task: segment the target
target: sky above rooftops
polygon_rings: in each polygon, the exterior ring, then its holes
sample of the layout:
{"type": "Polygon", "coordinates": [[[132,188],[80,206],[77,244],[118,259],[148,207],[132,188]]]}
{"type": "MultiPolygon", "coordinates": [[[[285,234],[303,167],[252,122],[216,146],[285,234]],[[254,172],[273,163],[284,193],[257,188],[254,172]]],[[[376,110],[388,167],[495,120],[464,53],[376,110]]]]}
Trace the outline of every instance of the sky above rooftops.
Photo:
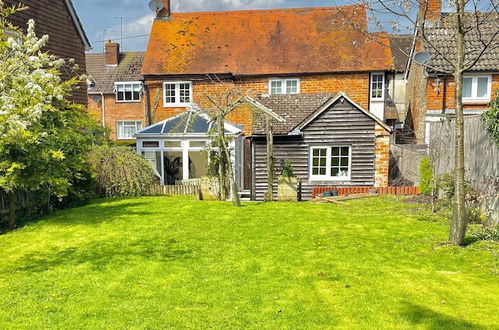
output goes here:
{"type": "MultiPolygon", "coordinates": [[[[92,45],[92,52],[103,52],[104,40],[110,39],[120,42],[121,38],[121,20],[123,23],[123,30],[122,51],[145,51],[152,21],[155,15],[148,8],[149,0],[72,0],[92,45]]],[[[333,0],[172,0],[173,11],[178,12],[203,11],[226,10],[279,8],[310,7],[316,7],[333,6],[333,0]]]]}

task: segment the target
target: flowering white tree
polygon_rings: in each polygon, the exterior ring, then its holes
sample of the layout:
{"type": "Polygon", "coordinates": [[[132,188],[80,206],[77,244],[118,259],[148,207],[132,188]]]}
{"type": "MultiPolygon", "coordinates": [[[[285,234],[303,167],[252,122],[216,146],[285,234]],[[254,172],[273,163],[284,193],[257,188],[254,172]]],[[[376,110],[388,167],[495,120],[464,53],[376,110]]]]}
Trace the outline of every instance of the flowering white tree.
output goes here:
{"type": "Polygon", "coordinates": [[[83,108],[69,103],[64,99],[83,77],[77,77],[64,81],[60,76],[60,70],[67,67],[66,62],[42,50],[48,40],[48,35],[38,38],[35,33],[35,21],[29,20],[26,34],[9,23],[6,18],[23,7],[6,7],[0,0],[0,188],[9,193],[9,228],[13,230],[15,215],[15,198],[17,190],[32,191],[44,188],[58,196],[64,196],[72,181],[81,173],[85,148],[91,143],[91,138],[83,128],[91,124],[83,108]]]}

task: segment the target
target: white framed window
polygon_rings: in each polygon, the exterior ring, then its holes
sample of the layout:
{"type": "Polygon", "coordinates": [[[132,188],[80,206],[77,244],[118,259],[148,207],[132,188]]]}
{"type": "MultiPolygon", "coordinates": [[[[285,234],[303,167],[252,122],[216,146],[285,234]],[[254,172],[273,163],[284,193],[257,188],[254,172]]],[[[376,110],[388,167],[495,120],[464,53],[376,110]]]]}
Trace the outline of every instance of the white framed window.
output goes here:
{"type": "Polygon", "coordinates": [[[385,78],[385,74],[382,72],[378,73],[371,73],[371,83],[370,94],[371,100],[384,100],[385,78]]]}
{"type": "Polygon", "coordinates": [[[491,85],[491,80],[492,80],[490,75],[478,75],[474,76],[463,76],[463,101],[490,101],[491,85]]]}
{"type": "Polygon", "coordinates": [[[300,92],[300,80],[296,78],[292,78],[294,79],[270,79],[269,82],[269,94],[299,94],[300,92]]]}
{"type": "Polygon", "coordinates": [[[118,121],[116,122],[117,126],[117,139],[131,139],[135,138],[133,136],[137,131],[141,130],[142,125],[141,121],[118,121]]]}
{"type": "Polygon", "coordinates": [[[180,106],[185,106],[189,105],[192,101],[192,82],[163,82],[163,99],[165,107],[180,106]]]}
{"type": "Polygon", "coordinates": [[[327,180],[325,181],[334,180],[341,181],[350,180],[351,176],[351,147],[347,146],[313,146],[310,151],[310,180],[314,181],[318,181],[327,180]]]}
{"type": "Polygon", "coordinates": [[[140,102],[141,96],[140,96],[142,88],[142,82],[115,82],[116,102],[140,102]]]}

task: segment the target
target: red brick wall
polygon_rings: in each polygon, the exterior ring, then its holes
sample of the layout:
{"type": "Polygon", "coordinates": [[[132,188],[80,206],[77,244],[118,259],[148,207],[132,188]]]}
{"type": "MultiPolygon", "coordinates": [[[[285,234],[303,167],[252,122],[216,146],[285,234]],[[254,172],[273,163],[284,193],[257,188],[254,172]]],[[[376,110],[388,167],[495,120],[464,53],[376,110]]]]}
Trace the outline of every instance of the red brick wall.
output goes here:
{"type": "MultiPolygon", "coordinates": [[[[111,129],[110,139],[116,140],[116,133],[117,121],[126,120],[141,121],[143,129],[147,124],[145,118],[145,111],[143,102],[135,102],[117,103],[115,94],[104,94],[105,104],[105,125],[111,129]]],[[[100,122],[102,122],[102,103],[100,95],[89,95],[88,100],[88,110],[91,116],[98,120],[100,122]],[[97,102],[93,99],[98,99],[97,102]]]]}
{"type": "Polygon", "coordinates": [[[387,131],[380,125],[376,122],[375,127],[376,138],[375,143],[375,187],[384,187],[388,186],[389,172],[389,161],[390,139],[390,133],[387,131]]]}
{"type": "MultiPolygon", "coordinates": [[[[331,93],[343,91],[357,103],[368,110],[369,102],[369,73],[347,73],[345,74],[313,75],[300,77],[300,94],[323,93],[331,93]]],[[[268,94],[268,84],[269,78],[264,78],[247,78],[236,81],[219,81],[201,80],[193,81],[193,101],[204,109],[209,109],[213,107],[206,96],[215,97],[223,95],[228,91],[232,89],[240,90],[249,95],[268,94]]],[[[185,111],[185,108],[179,108],[163,107],[162,88],[162,81],[158,80],[148,80],[146,83],[150,90],[150,102],[152,109],[156,95],[159,92],[161,96],[157,107],[155,111],[154,121],[157,122],[176,115],[185,111]]],[[[230,114],[228,120],[245,126],[245,132],[249,134],[252,124],[252,112],[247,106],[243,106],[230,114]]]]}
{"type": "MultiPolygon", "coordinates": [[[[64,74],[65,79],[71,76],[84,74],[86,72],[85,59],[85,48],[79,34],[64,0],[3,0],[8,5],[17,4],[22,3],[28,5],[29,9],[17,13],[9,18],[12,23],[24,29],[25,29],[29,19],[34,19],[36,24],[36,32],[39,37],[43,35],[49,35],[49,40],[47,48],[51,53],[65,59],[74,58],[80,69],[77,73],[64,74]]],[[[87,101],[86,83],[82,83],[78,89],[74,91],[70,101],[86,105],[87,101]]]]}
{"type": "MultiPolygon", "coordinates": [[[[440,77],[439,76],[440,82],[437,86],[436,79],[433,77],[428,79],[426,92],[427,98],[427,110],[442,110],[444,105],[444,97],[445,99],[445,109],[454,109],[455,107],[454,99],[455,93],[454,94],[455,85],[453,77],[447,77],[445,87],[445,96],[444,93],[444,76],[440,77]]],[[[468,103],[464,100],[464,109],[481,109],[486,110],[488,107],[488,102],[474,103],[468,103]]],[[[494,97],[494,91],[499,88],[499,74],[493,74],[492,79],[491,97],[494,97]]]]}

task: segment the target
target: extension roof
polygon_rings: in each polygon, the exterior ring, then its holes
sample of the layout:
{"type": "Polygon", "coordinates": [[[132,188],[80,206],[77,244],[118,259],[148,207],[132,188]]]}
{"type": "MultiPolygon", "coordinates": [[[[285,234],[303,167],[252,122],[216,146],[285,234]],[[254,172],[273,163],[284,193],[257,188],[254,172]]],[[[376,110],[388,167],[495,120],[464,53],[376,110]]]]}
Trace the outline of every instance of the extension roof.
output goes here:
{"type": "MultiPolygon", "coordinates": [[[[466,48],[465,62],[468,62],[479,54],[484,48],[483,42],[488,43],[495,35],[495,40],[477,63],[473,67],[471,71],[483,72],[488,71],[499,71],[499,37],[498,33],[499,27],[499,14],[483,12],[476,15],[473,13],[468,13],[465,17],[470,27],[470,29],[465,36],[466,48]],[[474,27],[478,21],[480,25],[480,29],[474,27]]],[[[432,59],[428,65],[435,69],[429,71],[446,72],[452,72],[452,66],[438,53],[444,54],[448,58],[455,59],[457,55],[455,43],[455,34],[451,24],[455,13],[443,13],[441,21],[425,28],[425,33],[430,42],[438,48],[438,52],[429,45],[425,45],[424,49],[432,55],[432,59]]]]}
{"type": "MultiPolygon", "coordinates": [[[[214,124],[205,113],[198,113],[188,110],[179,115],[162,121],[145,128],[135,134],[136,137],[149,137],[153,136],[160,137],[185,136],[205,136],[209,135],[211,130],[218,125],[214,124]]],[[[231,134],[236,135],[242,132],[242,127],[231,123],[227,121],[224,121],[224,125],[226,134],[231,134]]]]}
{"type": "Polygon", "coordinates": [[[388,37],[378,36],[376,42],[360,31],[367,31],[366,7],[358,5],[339,7],[257,10],[184,13],[173,13],[169,19],[158,19],[154,21],[142,71],[143,76],[156,75],[195,75],[202,74],[263,75],[309,73],[375,71],[393,69],[393,61],[388,37]],[[356,30],[346,22],[353,22],[357,26],[356,30]]]}
{"type": "MultiPolygon", "coordinates": [[[[317,94],[300,94],[278,95],[267,95],[256,98],[256,100],[273,111],[275,113],[286,120],[284,123],[274,122],[274,133],[278,135],[292,135],[295,131],[299,131],[306,126],[320,114],[341,98],[345,99],[369,117],[378,123],[388,131],[391,129],[381,120],[352,101],[344,92],[339,93],[317,94]]],[[[258,135],[265,134],[265,126],[264,122],[265,118],[261,115],[255,115],[253,125],[253,134],[258,135]]]]}
{"type": "Polygon", "coordinates": [[[88,91],[89,94],[98,94],[102,93],[107,94],[113,94],[115,86],[114,87],[115,82],[141,81],[142,77],[140,72],[144,56],[144,52],[128,52],[120,54],[120,60],[117,67],[107,66],[106,63],[105,54],[86,54],[86,61],[87,73],[95,83],[95,86],[88,91]]]}

